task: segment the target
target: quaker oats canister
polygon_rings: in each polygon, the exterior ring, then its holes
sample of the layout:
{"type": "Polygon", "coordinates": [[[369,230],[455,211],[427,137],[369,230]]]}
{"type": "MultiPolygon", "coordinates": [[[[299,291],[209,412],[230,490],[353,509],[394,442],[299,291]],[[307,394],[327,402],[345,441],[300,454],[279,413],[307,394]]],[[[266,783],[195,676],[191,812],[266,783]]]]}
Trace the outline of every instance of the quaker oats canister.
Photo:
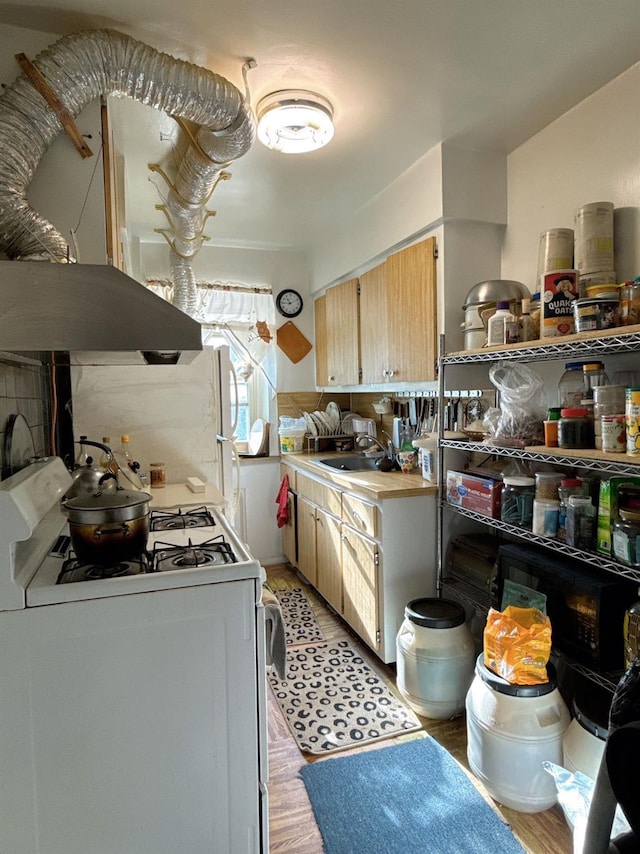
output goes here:
{"type": "Polygon", "coordinates": [[[640,388],[626,388],[626,406],[625,413],[626,419],[627,454],[640,456],[640,388]]]}

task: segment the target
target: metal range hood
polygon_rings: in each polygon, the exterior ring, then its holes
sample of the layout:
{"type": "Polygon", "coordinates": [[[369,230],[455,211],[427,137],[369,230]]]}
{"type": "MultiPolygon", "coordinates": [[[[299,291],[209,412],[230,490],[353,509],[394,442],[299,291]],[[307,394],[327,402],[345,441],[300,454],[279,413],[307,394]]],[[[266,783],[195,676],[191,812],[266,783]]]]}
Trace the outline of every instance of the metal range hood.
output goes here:
{"type": "Polygon", "coordinates": [[[202,349],[200,324],[113,266],[51,263],[44,261],[0,261],[0,351],[23,354],[47,362],[77,365],[177,364],[190,362],[202,349]]]}

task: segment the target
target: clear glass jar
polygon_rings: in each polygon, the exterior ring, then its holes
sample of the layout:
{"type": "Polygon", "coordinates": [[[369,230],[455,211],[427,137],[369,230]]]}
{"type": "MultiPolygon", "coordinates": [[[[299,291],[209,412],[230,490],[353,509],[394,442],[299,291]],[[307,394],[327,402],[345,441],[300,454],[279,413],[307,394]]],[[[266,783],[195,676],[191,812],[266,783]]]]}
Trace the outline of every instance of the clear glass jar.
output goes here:
{"type": "Polygon", "coordinates": [[[621,562],[629,566],[640,567],[640,507],[635,508],[619,508],[618,516],[613,525],[612,538],[612,549],[614,557],[621,562]]]}
{"type": "Polygon", "coordinates": [[[625,282],[621,290],[620,320],[622,325],[634,325],[640,323],[640,279],[636,278],[635,280],[625,282]]]}
{"type": "Polygon", "coordinates": [[[593,421],[588,415],[587,409],[583,407],[576,408],[562,408],[561,413],[561,418],[558,424],[558,447],[568,449],[586,449],[594,447],[594,432],[593,421]]]}
{"type": "Polygon", "coordinates": [[[501,504],[501,521],[531,530],[533,517],[533,505],[535,494],[535,482],[534,478],[523,476],[504,476],[503,481],[503,488],[501,504]]]}
{"type": "Polygon", "coordinates": [[[545,499],[535,498],[533,506],[533,514],[532,529],[533,533],[542,536],[555,538],[557,534],[558,528],[559,508],[560,504],[559,500],[545,499]]]}
{"type": "Polygon", "coordinates": [[[563,478],[558,488],[558,494],[560,503],[559,510],[557,539],[566,540],[566,518],[569,498],[573,495],[581,497],[584,497],[584,485],[582,480],[577,478],[563,478]]]}
{"type": "Polygon", "coordinates": [[[566,519],[566,540],[567,544],[583,551],[589,551],[593,550],[595,531],[595,508],[590,498],[575,496],[569,496],[566,519]]]}
{"type": "Polygon", "coordinates": [[[149,470],[150,488],[162,488],[166,486],[166,470],[164,462],[155,462],[149,464],[149,470]]]}
{"type": "Polygon", "coordinates": [[[583,364],[583,370],[584,398],[590,399],[594,399],[594,388],[600,386],[604,386],[608,384],[608,378],[602,362],[591,362],[583,364]]]}

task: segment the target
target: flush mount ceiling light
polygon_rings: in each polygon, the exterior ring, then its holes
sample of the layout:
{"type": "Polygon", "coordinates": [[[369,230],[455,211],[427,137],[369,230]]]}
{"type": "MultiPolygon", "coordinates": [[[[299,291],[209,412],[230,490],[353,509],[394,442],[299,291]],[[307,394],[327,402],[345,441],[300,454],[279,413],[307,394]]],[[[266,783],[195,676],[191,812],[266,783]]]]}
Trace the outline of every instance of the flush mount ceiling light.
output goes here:
{"type": "Polygon", "coordinates": [[[282,90],[266,96],[257,105],[258,127],[257,136],[265,146],[283,153],[304,153],[323,147],[332,139],[334,132],[332,107],[329,101],[316,93],[303,90],[282,90]]]}

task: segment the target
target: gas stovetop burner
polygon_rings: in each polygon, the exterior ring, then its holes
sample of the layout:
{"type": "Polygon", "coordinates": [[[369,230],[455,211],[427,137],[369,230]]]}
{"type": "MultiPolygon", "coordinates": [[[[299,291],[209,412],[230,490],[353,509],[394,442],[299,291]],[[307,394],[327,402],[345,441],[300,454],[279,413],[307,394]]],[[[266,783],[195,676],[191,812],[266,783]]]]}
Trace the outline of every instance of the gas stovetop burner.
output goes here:
{"type": "Polygon", "coordinates": [[[159,572],[177,569],[188,569],[227,564],[236,562],[235,556],[229,544],[228,544],[221,535],[201,543],[193,544],[190,539],[187,545],[178,545],[160,542],[155,543],[153,551],[153,570],[159,572]]]}
{"type": "Polygon", "coordinates": [[[62,584],[74,582],[92,581],[136,575],[153,571],[146,553],[137,556],[125,561],[102,565],[81,560],[72,553],[65,561],[55,584],[62,584]]]}
{"type": "Polygon", "coordinates": [[[206,507],[204,506],[184,511],[181,509],[174,511],[169,511],[151,510],[150,529],[152,532],[157,531],[181,529],[204,527],[212,527],[216,524],[214,518],[206,507]]]}

